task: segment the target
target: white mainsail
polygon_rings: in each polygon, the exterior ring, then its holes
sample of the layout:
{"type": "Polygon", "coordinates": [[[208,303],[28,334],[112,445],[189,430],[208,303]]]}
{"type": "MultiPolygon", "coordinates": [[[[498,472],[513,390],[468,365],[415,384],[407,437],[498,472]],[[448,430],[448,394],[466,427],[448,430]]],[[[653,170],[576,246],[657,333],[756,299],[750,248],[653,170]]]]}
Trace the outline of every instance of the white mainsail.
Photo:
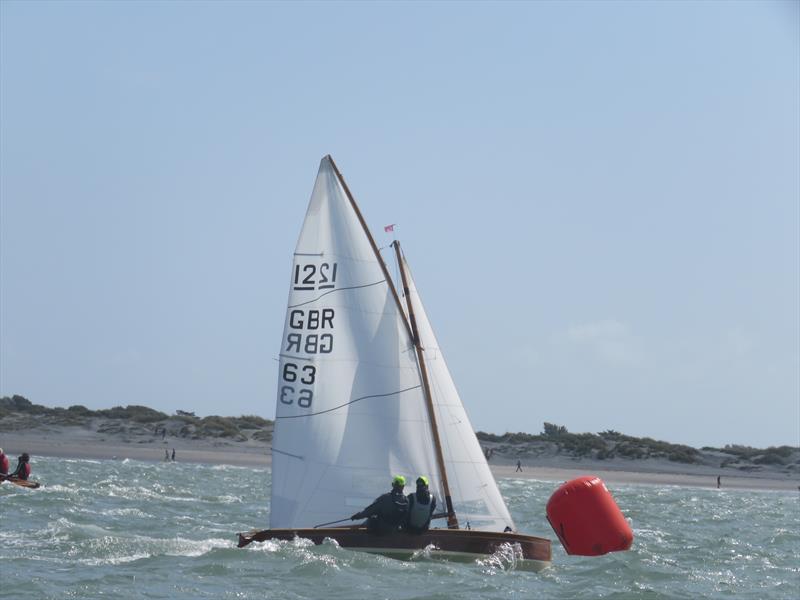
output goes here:
{"type": "Polygon", "coordinates": [[[388,491],[391,475],[400,474],[413,478],[422,473],[429,476],[438,490],[440,482],[416,356],[405,318],[386,279],[382,265],[329,156],[323,157],[294,256],[284,333],[281,346],[275,427],[273,435],[270,528],[308,527],[345,518],[367,506],[380,493],[388,491]]]}
{"type": "Polygon", "coordinates": [[[516,528],[494,479],[460,398],[419,295],[405,257],[401,257],[407,277],[409,292],[427,370],[450,491],[454,510],[458,517],[460,526],[489,531],[504,531],[505,527],[516,528]]]}

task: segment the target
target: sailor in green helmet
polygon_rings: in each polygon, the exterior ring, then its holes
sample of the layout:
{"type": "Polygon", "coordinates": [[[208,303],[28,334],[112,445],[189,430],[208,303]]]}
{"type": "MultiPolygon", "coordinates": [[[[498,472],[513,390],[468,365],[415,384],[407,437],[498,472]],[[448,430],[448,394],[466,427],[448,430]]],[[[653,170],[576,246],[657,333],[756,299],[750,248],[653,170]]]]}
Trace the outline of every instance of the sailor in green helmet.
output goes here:
{"type": "Polygon", "coordinates": [[[402,529],[407,521],[408,509],[408,501],[403,492],[405,484],[405,478],[401,475],[397,475],[392,480],[392,487],[391,491],[380,496],[365,509],[351,516],[351,520],[367,518],[365,525],[370,533],[381,534],[391,533],[402,529]]]}
{"type": "Polygon", "coordinates": [[[423,533],[429,529],[431,517],[434,513],[436,506],[436,498],[429,490],[429,479],[425,476],[419,476],[416,482],[416,492],[408,494],[409,508],[407,528],[410,532],[419,533],[423,533]]]}

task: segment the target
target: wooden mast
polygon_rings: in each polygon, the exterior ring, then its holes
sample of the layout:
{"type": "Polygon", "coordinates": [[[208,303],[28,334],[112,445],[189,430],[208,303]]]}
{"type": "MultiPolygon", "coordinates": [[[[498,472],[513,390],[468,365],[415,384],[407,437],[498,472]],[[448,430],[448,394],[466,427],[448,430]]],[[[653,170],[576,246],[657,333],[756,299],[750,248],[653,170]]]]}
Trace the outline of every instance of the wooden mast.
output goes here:
{"type": "Polygon", "coordinates": [[[444,489],[447,514],[448,529],[459,529],[459,524],[452,503],[440,438],[427,370],[423,354],[424,350],[422,346],[411,300],[407,277],[399,241],[395,240],[392,244],[394,247],[402,280],[403,290],[405,296],[409,319],[413,335],[413,342],[416,349],[426,403],[429,415],[437,463],[442,479],[442,484],[444,489]]]}
{"type": "MultiPolygon", "coordinates": [[[[338,168],[330,155],[326,156],[346,194],[349,201],[366,235],[372,249],[377,259],[401,315],[403,314],[402,305],[392,279],[389,273],[386,265],[356,202],[338,168]]],[[[404,317],[402,320],[406,328],[409,337],[413,338],[413,334],[408,322],[404,317]]]]}

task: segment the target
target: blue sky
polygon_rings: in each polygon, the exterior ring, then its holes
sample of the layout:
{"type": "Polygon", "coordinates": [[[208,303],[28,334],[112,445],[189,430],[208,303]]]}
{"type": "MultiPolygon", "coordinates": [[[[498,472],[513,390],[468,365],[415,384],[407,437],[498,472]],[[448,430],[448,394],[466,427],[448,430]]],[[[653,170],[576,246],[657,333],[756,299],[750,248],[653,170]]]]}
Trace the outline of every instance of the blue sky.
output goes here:
{"type": "Polygon", "coordinates": [[[800,6],[798,2],[334,3],[1,2],[0,13],[0,391],[51,406],[144,404],[167,412],[190,409],[202,414],[274,416],[277,362],[293,251],[321,156],[334,156],[381,245],[389,242],[381,227],[393,222],[474,427],[487,431],[540,431],[545,420],[577,432],[609,429],[699,446],[741,443],[759,446],[800,443],[800,6]]]}

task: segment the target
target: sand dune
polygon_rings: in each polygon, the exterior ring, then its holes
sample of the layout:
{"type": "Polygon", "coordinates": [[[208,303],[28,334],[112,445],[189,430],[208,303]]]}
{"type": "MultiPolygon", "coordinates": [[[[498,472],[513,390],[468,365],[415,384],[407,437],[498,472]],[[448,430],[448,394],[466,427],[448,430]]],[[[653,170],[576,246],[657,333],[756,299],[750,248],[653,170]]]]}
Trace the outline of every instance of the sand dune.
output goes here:
{"type": "MultiPolygon", "coordinates": [[[[127,436],[123,434],[99,434],[95,431],[77,427],[49,427],[47,431],[19,431],[0,433],[0,445],[12,459],[23,451],[31,454],[34,471],[37,457],[47,457],[157,461],[164,460],[166,450],[170,455],[174,447],[177,461],[210,464],[226,464],[242,466],[267,467],[271,464],[269,443],[250,440],[246,442],[230,442],[216,438],[194,439],[153,436],[127,436]]],[[[561,482],[583,475],[597,475],[609,484],[637,484],[670,485],[711,488],[717,486],[717,475],[721,476],[722,487],[732,489],[799,490],[800,482],[798,475],[774,471],[750,473],[670,462],[666,460],[606,460],[576,459],[565,456],[552,456],[523,461],[521,472],[516,471],[516,458],[495,455],[489,463],[497,478],[522,478],[561,482]]]]}

